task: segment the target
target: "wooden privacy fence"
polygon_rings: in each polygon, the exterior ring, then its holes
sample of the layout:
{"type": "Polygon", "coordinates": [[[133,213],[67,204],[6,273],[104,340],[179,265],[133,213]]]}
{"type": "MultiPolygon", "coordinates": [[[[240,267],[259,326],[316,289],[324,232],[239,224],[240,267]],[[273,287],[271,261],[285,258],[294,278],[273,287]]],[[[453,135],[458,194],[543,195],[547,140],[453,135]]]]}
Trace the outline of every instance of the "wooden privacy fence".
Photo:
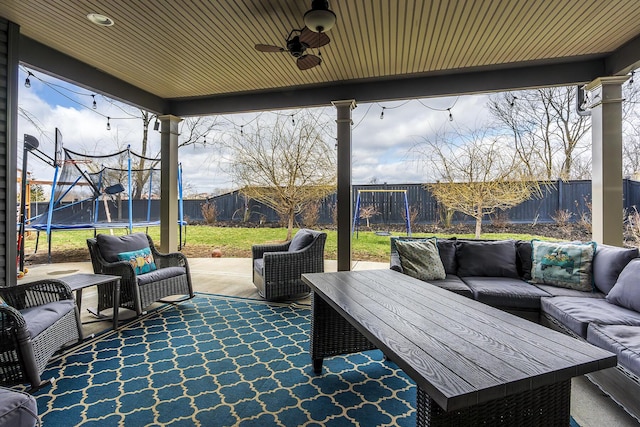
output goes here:
{"type": "MultiPolygon", "coordinates": [[[[415,224],[424,224],[443,222],[445,213],[441,206],[423,184],[379,184],[374,185],[353,185],[353,202],[354,210],[358,190],[368,190],[360,194],[360,207],[372,206],[377,213],[370,217],[369,223],[373,225],[401,225],[405,223],[405,204],[403,192],[371,192],[370,190],[406,190],[409,207],[412,212],[417,212],[415,224]]],[[[501,213],[501,217],[515,223],[554,223],[553,217],[560,211],[571,212],[570,221],[578,221],[584,215],[590,215],[591,191],[591,180],[577,180],[575,181],[557,181],[542,185],[542,198],[535,197],[501,213]]],[[[184,200],[184,216],[191,223],[203,222],[202,205],[207,202],[214,204],[217,215],[217,221],[232,222],[272,223],[280,221],[278,215],[270,208],[253,200],[247,201],[237,190],[206,200],[184,200]]],[[[637,206],[640,210],[640,182],[626,179],[623,180],[624,200],[622,208],[630,210],[637,206]]],[[[332,194],[318,203],[318,224],[333,224],[335,211],[336,195],[332,194]]],[[[146,215],[147,200],[134,203],[134,217],[146,215]]],[[[471,218],[456,211],[451,219],[453,223],[475,222],[471,218]]],[[[151,205],[152,217],[159,217],[160,200],[153,200],[151,205]]],[[[32,212],[43,212],[46,208],[47,202],[32,203],[32,212]]],[[[112,217],[119,218],[118,205],[112,205],[112,217]]],[[[302,216],[298,216],[298,222],[303,223],[302,216]]],[[[69,214],[74,214],[70,209],[69,214]]]]}

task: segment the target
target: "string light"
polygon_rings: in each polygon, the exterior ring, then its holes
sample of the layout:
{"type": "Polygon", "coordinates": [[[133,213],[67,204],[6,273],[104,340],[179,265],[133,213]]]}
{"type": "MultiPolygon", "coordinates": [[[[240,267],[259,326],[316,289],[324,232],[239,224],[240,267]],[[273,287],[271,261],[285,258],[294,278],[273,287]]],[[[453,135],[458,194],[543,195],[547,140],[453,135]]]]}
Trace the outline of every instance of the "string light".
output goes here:
{"type": "Polygon", "coordinates": [[[240,128],[240,135],[242,136],[244,135],[243,130],[244,125],[241,125],[240,128]]]}
{"type": "Polygon", "coordinates": [[[447,111],[449,112],[449,121],[453,121],[453,118],[451,110],[452,107],[448,108],[447,107],[447,111]]]}
{"type": "Polygon", "coordinates": [[[513,96],[511,101],[510,103],[510,107],[513,108],[515,104],[515,101],[519,98],[515,96],[513,96]]]}
{"type": "Polygon", "coordinates": [[[94,110],[97,109],[97,104],[95,99],[95,95],[93,94],[91,95],[93,99],[92,107],[94,110]]]}
{"type": "Polygon", "coordinates": [[[34,75],[30,72],[28,72],[28,76],[26,77],[24,85],[26,88],[30,88],[31,86],[31,84],[30,77],[34,75]]]}
{"type": "Polygon", "coordinates": [[[292,125],[295,126],[294,114],[291,114],[291,117],[292,125]]]}
{"type": "Polygon", "coordinates": [[[633,85],[634,81],[634,77],[635,71],[631,71],[631,77],[629,81],[629,85],[633,85]]]}
{"type": "Polygon", "coordinates": [[[154,124],[154,130],[157,131],[159,130],[160,124],[158,120],[157,121],[157,117],[154,124]]]}
{"type": "Polygon", "coordinates": [[[385,106],[382,106],[382,110],[380,116],[381,121],[384,117],[384,112],[386,108],[385,106]]]}
{"type": "Polygon", "coordinates": [[[106,128],[107,130],[111,130],[110,119],[110,117],[107,117],[107,123],[106,128]]]}

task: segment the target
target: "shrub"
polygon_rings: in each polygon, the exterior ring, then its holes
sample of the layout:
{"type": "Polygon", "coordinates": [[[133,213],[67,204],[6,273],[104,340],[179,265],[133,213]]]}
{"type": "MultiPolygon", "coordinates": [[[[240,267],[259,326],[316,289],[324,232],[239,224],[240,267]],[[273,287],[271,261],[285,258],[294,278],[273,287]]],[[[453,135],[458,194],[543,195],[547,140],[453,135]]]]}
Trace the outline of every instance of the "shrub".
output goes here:
{"type": "Polygon", "coordinates": [[[207,202],[201,205],[201,212],[206,224],[210,225],[215,223],[217,219],[218,213],[215,204],[210,202],[207,202]]]}
{"type": "Polygon", "coordinates": [[[316,226],[318,222],[320,215],[320,202],[310,202],[303,208],[301,217],[302,223],[306,228],[312,228],[316,226]]]}

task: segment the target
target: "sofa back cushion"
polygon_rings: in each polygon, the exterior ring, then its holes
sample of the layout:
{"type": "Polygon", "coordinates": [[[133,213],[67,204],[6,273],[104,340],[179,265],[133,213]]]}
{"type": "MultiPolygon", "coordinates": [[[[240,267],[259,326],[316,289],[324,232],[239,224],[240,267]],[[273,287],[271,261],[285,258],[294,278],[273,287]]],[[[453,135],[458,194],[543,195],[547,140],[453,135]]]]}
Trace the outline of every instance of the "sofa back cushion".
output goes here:
{"type": "Polygon", "coordinates": [[[419,241],[405,241],[399,240],[395,242],[400,259],[401,265],[404,273],[415,278],[426,281],[435,280],[443,280],[446,276],[445,270],[439,255],[437,244],[435,238],[425,239],[419,241]]]}
{"type": "Polygon", "coordinates": [[[596,246],[595,242],[578,243],[556,242],[549,242],[532,240],[532,268],[531,272],[532,282],[557,286],[584,291],[593,291],[593,284],[592,264],[596,246]]]}
{"type": "Polygon", "coordinates": [[[517,255],[516,264],[519,276],[523,279],[527,281],[531,279],[532,257],[532,242],[529,240],[517,240],[516,243],[516,247],[517,255]]]}
{"type": "Polygon", "coordinates": [[[421,242],[428,241],[435,238],[440,258],[445,270],[445,274],[457,274],[456,249],[456,237],[448,238],[450,239],[431,237],[413,237],[395,236],[390,238],[390,242],[392,265],[395,256],[399,256],[396,244],[399,241],[406,241],[421,242]]]}
{"type": "Polygon", "coordinates": [[[99,234],[95,237],[101,254],[107,262],[119,262],[118,254],[128,252],[149,248],[149,243],[145,233],[134,233],[129,235],[119,236],[113,236],[105,234],[99,234]]]}
{"type": "Polygon", "coordinates": [[[640,312],[640,257],[629,262],[624,268],[620,274],[615,284],[606,297],[609,302],[635,311],[640,312]]]}
{"type": "Polygon", "coordinates": [[[599,244],[596,249],[595,255],[593,261],[593,277],[595,286],[602,292],[606,294],[612,289],[622,271],[631,260],[639,256],[638,248],[625,248],[601,244],[599,244]]]}
{"type": "Polygon", "coordinates": [[[519,277],[516,265],[516,248],[514,240],[487,241],[458,240],[457,244],[456,257],[458,267],[457,274],[461,277],[481,276],[486,277],[504,277],[517,278],[519,277]]]}

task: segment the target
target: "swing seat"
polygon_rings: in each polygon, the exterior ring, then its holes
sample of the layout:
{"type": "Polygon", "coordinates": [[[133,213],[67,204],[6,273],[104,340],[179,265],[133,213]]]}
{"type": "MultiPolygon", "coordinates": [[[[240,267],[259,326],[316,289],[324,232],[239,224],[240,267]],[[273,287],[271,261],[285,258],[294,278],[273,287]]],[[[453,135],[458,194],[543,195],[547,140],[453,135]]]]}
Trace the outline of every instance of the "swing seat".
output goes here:
{"type": "Polygon", "coordinates": [[[387,231],[376,231],[375,234],[379,236],[391,236],[391,233],[387,231]]]}

